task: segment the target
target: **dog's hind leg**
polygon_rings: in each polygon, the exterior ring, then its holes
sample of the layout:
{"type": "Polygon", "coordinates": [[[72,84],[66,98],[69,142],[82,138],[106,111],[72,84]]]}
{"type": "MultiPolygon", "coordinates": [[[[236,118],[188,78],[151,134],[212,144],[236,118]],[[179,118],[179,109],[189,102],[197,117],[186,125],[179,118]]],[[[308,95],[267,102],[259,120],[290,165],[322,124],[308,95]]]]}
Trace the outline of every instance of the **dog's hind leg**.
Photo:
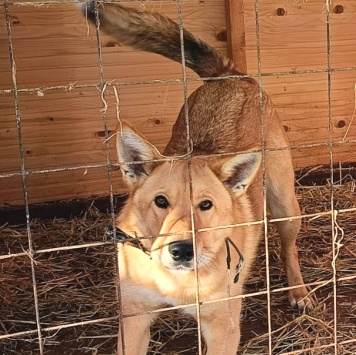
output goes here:
{"type": "MultiPolygon", "coordinates": [[[[266,152],[266,173],[267,205],[273,218],[300,217],[300,209],[295,195],[294,178],[294,172],[290,152],[284,151],[266,152]]],[[[296,243],[296,239],[301,227],[301,218],[294,219],[276,222],[276,227],[281,239],[281,256],[285,269],[289,286],[293,286],[302,285],[300,287],[289,290],[289,300],[292,307],[297,307],[301,309],[312,306],[312,299],[307,297],[308,291],[304,284],[300,268],[296,243]]]]}

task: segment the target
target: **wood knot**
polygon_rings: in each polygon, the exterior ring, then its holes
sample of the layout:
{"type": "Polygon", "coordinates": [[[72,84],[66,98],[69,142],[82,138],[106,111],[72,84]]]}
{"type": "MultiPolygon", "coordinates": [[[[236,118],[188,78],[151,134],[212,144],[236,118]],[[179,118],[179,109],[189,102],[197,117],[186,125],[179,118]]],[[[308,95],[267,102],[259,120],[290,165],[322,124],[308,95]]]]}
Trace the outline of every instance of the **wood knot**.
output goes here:
{"type": "Polygon", "coordinates": [[[340,14],[344,12],[344,8],[343,5],[336,5],[333,10],[334,13],[336,14],[340,14]]]}
{"type": "Polygon", "coordinates": [[[16,25],[20,23],[20,22],[19,18],[15,16],[11,16],[11,24],[16,25]]]}
{"type": "Polygon", "coordinates": [[[113,41],[109,41],[106,43],[106,47],[114,47],[118,44],[117,43],[113,41]]]}
{"type": "Polygon", "coordinates": [[[286,10],[283,8],[277,8],[276,12],[277,16],[285,16],[286,14],[286,10]]]}
{"type": "Polygon", "coordinates": [[[344,120],[340,120],[336,122],[336,127],[338,128],[342,128],[346,126],[346,122],[344,120]]]}
{"type": "Polygon", "coordinates": [[[222,42],[226,42],[227,40],[227,31],[225,30],[223,30],[219,32],[216,36],[217,40],[222,42]]]}
{"type": "Polygon", "coordinates": [[[289,127],[285,125],[284,124],[283,128],[285,132],[289,132],[290,131],[290,127],[289,127]]]}
{"type": "MultiPolygon", "coordinates": [[[[95,134],[99,137],[102,138],[106,138],[106,132],[104,131],[99,131],[95,134]]],[[[107,133],[109,137],[112,131],[108,130],[107,133]]]]}

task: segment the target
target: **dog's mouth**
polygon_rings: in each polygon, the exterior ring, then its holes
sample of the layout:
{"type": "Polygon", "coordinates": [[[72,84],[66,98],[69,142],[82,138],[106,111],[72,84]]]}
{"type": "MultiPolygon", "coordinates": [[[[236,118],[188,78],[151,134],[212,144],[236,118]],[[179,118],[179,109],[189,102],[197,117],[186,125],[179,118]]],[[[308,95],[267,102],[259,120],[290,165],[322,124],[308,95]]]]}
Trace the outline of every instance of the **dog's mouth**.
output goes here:
{"type": "MultiPolygon", "coordinates": [[[[163,267],[167,269],[172,272],[187,273],[194,272],[195,267],[200,268],[204,266],[206,262],[202,262],[203,260],[202,255],[198,255],[197,264],[194,258],[193,240],[182,239],[184,240],[177,240],[165,245],[162,251],[159,255],[159,261],[163,267]]],[[[198,254],[200,254],[198,250],[198,254]]]]}
{"type": "Polygon", "coordinates": [[[170,254],[169,256],[166,254],[160,258],[160,262],[163,267],[173,272],[178,272],[185,273],[194,272],[195,269],[199,270],[207,266],[211,262],[213,255],[210,253],[205,253],[198,255],[196,263],[194,257],[188,260],[174,260],[170,254]]]}
{"type": "MultiPolygon", "coordinates": [[[[169,252],[170,256],[169,260],[160,260],[163,266],[171,271],[178,272],[188,273],[194,271],[195,267],[193,247],[192,246],[192,241],[185,241],[181,241],[173,242],[169,244],[169,252]]],[[[226,258],[227,270],[230,271],[231,265],[231,255],[230,244],[239,256],[238,264],[236,265],[235,272],[233,280],[234,283],[237,283],[244,264],[244,258],[238,247],[236,245],[230,237],[225,238],[226,254],[226,258]]],[[[197,269],[203,268],[205,266],[210,262],[211,258],[206,254],[199,254],[196,265],[197,269]]]]}
{"type": "Polygon", "coordinates": [[[179,241],[174,241],[168,244],[166,250],[161,256],[160,261],[163,266],[171,271],[178,272],[188,273],[189,272],[194,271],[194,257],[193,244],[192,240],[177,240],[179,241]]]}
{"type": "Polygon", "coordinates": [[[174,262],[170,265],[163,265],[165,268],[169,270],[174,272],[189,273],[193,271],[194,271],[194,263],[192,262],[184,262],[178,263],[174,262]]]}

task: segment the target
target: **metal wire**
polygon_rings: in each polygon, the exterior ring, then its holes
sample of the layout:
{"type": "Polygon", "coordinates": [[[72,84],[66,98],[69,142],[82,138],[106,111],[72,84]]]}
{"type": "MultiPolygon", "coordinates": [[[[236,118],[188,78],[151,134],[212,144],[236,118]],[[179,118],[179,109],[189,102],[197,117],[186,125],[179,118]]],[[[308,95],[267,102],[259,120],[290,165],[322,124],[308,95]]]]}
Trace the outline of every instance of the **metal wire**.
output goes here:
{"type": "Polygon", "coordinates": [[[255,12],[255,21],[256,31],[255,31],[257,51],[258,84],[259,88],[259,102],[260,124],[260,141],[262,153],[262,167],[263,189],[263,215],[264,219],[263,230],[263,234],[265,245],[266,281],[267,295],[266,293],[267,303],[267,315],[268,337],[268,348],[269,354],[272,354],[272,333],[271,310],[270,276],[269,263],[268,223],[267,216],[267,206],[266,183],[266,157],[264,121],[263,96],[262,80],[261,53],[260,33],[259,16],[259,0],[255,0],[254,8],[255,12]]]}
{"type": "MultiPolygon", "coordinates": [[[[202,346],[200,315],[200,305],[227,301],[234,299],[243,299],[254,296],[265,295],[267,299],[268,329],[269,336],[268,341],[269,355],[272,353],[271,294],[296,288],[299,286],[271,289],[269,272],[268,243],[267,227],[269,223],[330,215],[332,222],[332,239],[333,275],[331,279],[305,284],[316,289],[332,282],[333,286],[334,327],[334,341],[326,345],[321,345],[316,348],[289,352],[284,354],[296,354],[311,350],[332,348],[337,355],[338,345],[356,343],[356,339],[343,341],[337,338],[337,282],[356,279],[356,275],[337,278],[336,260],[338,256],[338,248],[337,217],[340,212],[356,212],[356,208],[352,208],[336,210],[334,202],[334,165],[333,148],[338,145],[356,143],[355,139],[333,140],[331,86],[333,73],[344,71],[355,71],[356,67],[331,68],[330,57],[331,51],[330,26],[330,1],[326,0],[327,62],[327,69],[286,71],[276,72],[262,72],[261,65],[261,51],[259,25],[259,1],[255,0],[255,13],[257,48],[258,73],[252,75],[232,76],[221,78],[187,78],[184,53],[182,5],[181,0],[177,0],[181,41],[183,79],[110,82],[105,82],[100,35],[100,21],[97,13],[96,20],[96,35],[98,51],[99,83],[80,85],[76,84],[20,89],[17,86],[16,66],[11,29],[10,13],[11,7],[34,6],[44,6],[60,4],[75,4],[79,1],[49,1],[27,2],[5,1],[0,4],[5,9],[6,27],[9,46],[9,54],[11,63],[12,87],[0,90],[0,94],[7,95],[13,95],[17,127],[21,167],[20,172],[0,173],[0,179],[18,177],[22,178],[28,242],[28,251],[0,256],[0,260],[19,257],[26,257],[30,258],[36,321],[36,329],[10,334],[1,335],[0,339],[15,338],[20,336],[37,334],[40,354],[44,354],[43,343],[43,332],[91,324],[96,324],[115,320],[119,320],[122,329],[123,320],[126,316],[121,315],[121,293],[119,283],[117,292],[119,308],[119,316],[80,322],[76,322],[50,327],[41,327],[36,278],[36,267],[34,259],[37,255],[55,251],[61,251],[95,247],[112,243],[107,241],[35,250],[33,244],[30,222],[29,204],[27,184],[27,177],[32,175],[93,168],[105,168],[107,172],[110,206],[113,228],[115,228],[114,199],[111,170],[120,165],[111,163],[108,143],[106,143],[106,161],[101,164],[94,164],[47,169],[27,169],[25,163],[22,133],[21,113],[18,94],[22,92],[41,93],[53,90],[72,90],[86,88],[98,88],[103,99],[108,87],[162,83],[182,83],[184,96],[185,115],[187,131],[187,148],[188,156],[184,158],[191,164],[190,147],[190,129],[187,100],[188,96],[188,83],[200,81],[225,80],[229,78],[247,77],[256,78],[259,84],[260,103],[261,140],[263,160],[263,174],[264,216],[263,220],[245,224],[240,224],[201,229],[195,232],[194,223],[194,212],[192,212],[192,232],[194,243],[194,253],[197,253],[195,238],[197,232],[227,228],[245,225],[262,224],[264,229],[266,260],[266,290],[214,300],[200,302],[199,297],[199,288],[197,266],[196,267],[196,303],[172,307],[165,307],[154,311],[137,314],[158,313],[168,310],[196,307],[198,328],[199,355],[203,353],[202,346]],[[277,149],[265,149],[264,144],[264,134],[263,130],[264,114],[262,104],[262,77],[290,75],[312,74],[327,73],[328,111],[328,142],[295,145],[277,149]],[[269,151],[284,150],[292,150],[314,147],[328,147],[330,159],[330,179],[331,185],[330,210],[313,214],[306,214],[286,218],[268,219],[267,214],[265,176],[265,153],[269,151]]],[[[104,109],[103,116],[103,121],[106,139],[109,138],[107,114],[104,109]]],[[[190,195],[192,204],[192,191],[191,170],[190,175],[190,195]]]]}
{"type": "Polygon", "coordinates": [[[27,256],[30,258],[31,272],[33,291],[35,314],[39,347],[40,354],[43,355],[43,345],[38,300],[36,276],[35,270],[34,253],[33,243],[30,224],[30,219],[28,195],[27,182],[25,171],[26,171],[25,165],[23,141],[22,138],[22,131],[21,116],[18,93],[17,90],[17,78],[16,67],[12,37],[11,28],[10,13],[8,4],[5,1],[4,5],[6,21],[6,25],[9,47],[9,52],[12,76],[13,91],[15,108],[16,120],[18,136],[22,183],[26,217],[26,225],[27,231],[29,252],[27,256]]]}
{"type": "MultiPolygon", "coordinates": [[[[247,78],[271,77],[280,76],[300,75],[305,74],[333,73],[337,72],[354,71],[356,70],[356,66],[349,66],[351,67],[330,68],[330,70],[326,69],[294,70],[290,71],[270,71],[262,72],[259,74],[229,75],[222,77],[206,77],[202,78],[190,77],[186,78],[187,83],[194,82],[214,81],[230,79],[247,78]]],[[[28,92],[38,93],[40,96],[47,91],[56,90],[61,90],[70,91],[74,89],[91,88],[96,88],[100,89],[100,83],[88,84],[84,84],[68,83],[70,84],[30,88],[18,88],[17,93],[28,92]]],[[[124,86],[141,85],[161,83],[183,83],[183,79],[176,78],[178,79],[157,79],[137,81],[114,81],[106,82],[106,86],[124,86]]],[[[7,89],[0,89],[0,94],[11,94],[15,91],[12,87],[7,89]]],[[[131,0],[134,2],[138,0],[131,0]]]]}
{"type": "Polygon", "coordinates": [[[337,225],[336,219],[337,215],[334,209],[334,172],[333,165],[334,167],[333,148],[333,136],[332,113],[331,83],[331,65],[330,61],[331,53],[330,22],[330,0],[325,0],[326,31],[327,49],[327,81],[328,103],[328,120],[329,142],[330,170],[330,208],[332,216],[331,222],[332,224],[332,255],[333,259],[332,263],[333,273],[333,287],[334,329],[334,353],[337,354],[338,352],[337,321],[337,281],[336,262],[335,264],[337,254],[336,250],[337,244],[337,234],[335,229],[337,225]]]}
{"type": "MultiPolygon", "coordinates": [[[[43,174],[50,173],[71,171],[82,170],[84,171],[88,169],[97,168],[106,168],[111,170],[117,168],[118,168],[122,165],[118,163],[112,163],[106,164],[92,164],[72,166],[59,168],[43,169],[28,169],[23,173],[27,176],[43,174]]],[[[287,147],[279,148],[265,148],[263,152],[270,152],[283,151],[290,150],[290,151],[309,148],[313,148],[330,147],[330,142],[322,142],[320,143],[315,143],[295,145],[291,145],[287,147]]],[[[346,145],[356,143],[356,139],[343,139],[331,142],[333,146],[346,145]]],[[[17,177],[21,177],[23,172],[16,172],[14,173],[0,173],[0,179],[4,178],[17,177]]],[[[208,156],[202,155],[198,158],[222,157],[232,154],[230,153],[222,153],[218,154],[213,154],[208,156]]],[[[135,164],[143,164],[149,161],[136,161],[131,163],[129,162],[125,163],[126,165],[135,164]]],[[[163,162],[161,161],[171,160],[171,158],[166,158],[162,159],[158,159],[150,160],[150,162],[163,162]]],[[[175,160],[186,159],[183,157],[181,158],[175,157],[175,160]]],[[[254,152],[262,152],[262,150],[257,150],[254,152]]],[[[196,158],[191,157],[192,160],[196,158]]]]}
{"type": "MultiPolygon", "coordinates": [[[[191,142],[189,114],[188,99],[187,76],[186,70],[183,25],[182,4],[181,0],[177,0],[178,12],[178,20],[180,35],[180,42],[182,66],[183,82],[184,108],[184,112],[186,128],[186,146],[189,180],[189,190],[191,209],[192,232],[193,248],[194,255],[197,256],[197,246],[195,227],[195,219],[193,201],[193,195],[192,174],[191,165],[192,161],[191,150],[191,142]]],[[[198,349],[199,355],[202,355],[203,351],[202,340],[200,305],[199,283],[198,270],[198,262],[196,256],[194,259],[194,267],[196,287],[195,298],[195,305],[197,325],[198,345],[198,349]]]]}
{"type": "MultiPolygon", "coordinates": [[[[109,143],[108,139],[109,137],[108,122],[106,108],[107,110],[107,105],[105,99],[105,93],[107,86],[107,84],[104,79],[104,72],[102,54],[101,40],[100,31],[100,19],[96,3],[95,17],[96,25],[96,35],[98,51],[98,59],[100,79],[101,98],[103,102],[103,109],[102,111],[104,124],[105,134],[106,162],[107,168],[107,174],[109,185],[109,190],[110,208],[112,224],[113,233],[115,234],[116,228],[116,223],[114,203],[113,188],[113,182],[110,165],[111,165],[109,143]]],[[[118,253],[115,254],[116,264],[116,278],[118,282],[116,282],[116,292],[118,308],[118,316],[120,331],[122,342],[122,346],[123,354],[126,354],[125,348],[124,335],[123,317],[122,312],[122,302],[120,282],[119,257],[118,253]]]]}

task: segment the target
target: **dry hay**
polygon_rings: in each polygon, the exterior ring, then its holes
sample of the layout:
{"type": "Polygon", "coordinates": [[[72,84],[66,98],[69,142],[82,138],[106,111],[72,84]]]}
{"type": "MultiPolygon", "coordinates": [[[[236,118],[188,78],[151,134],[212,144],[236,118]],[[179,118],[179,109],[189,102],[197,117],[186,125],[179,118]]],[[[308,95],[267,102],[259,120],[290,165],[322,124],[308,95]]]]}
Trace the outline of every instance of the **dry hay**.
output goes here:
{"type": "MultiPolygon", "coordinates": [[[[115,350],[117,329],[117,291],[115,285],[115,259],[114,246],[109,243],[100,246],[58,251],[50,251],[36,255],[34,260],[40,320],[42,328],[99,320],[103,320],[98,323],[80,325],[43,332],[45,354],[113,354],[115,350]]],[[[302,230],[298,241],[303,274],[306,283],[320,283],[315,285],[318,304],[313,311],[301,314],[287,306],[287,291],[273,291],[286,286],[286,281],[279,256],[279,242],[272,225],[269,234],[269,250],[271,289],[271,336],[273,355],[299,351],[303,354],[334,354],[334,318],[334,300],[332,234],[330,213],[303,219],[302,230]]],[[[336,316],[337,322],[338,354],[356,354],[356,295],[354,285],[356,277],[356,211],[338,213],[337,219],[339,240],[343,236],[336,264],[336,275],[345,279],[337,282],[336,316]]],[[[0,335],[35,330],[36,323],[30,260],[26,255],[0,260],[0,335]]],[[[110,222],[109,216],[91,208],[79,219],[31,220],[31,230],[35,250],[96,242],[105,240],[105,229],[110,222]]],[[[167,312],[154,327],[150,354],[197,354],[197,328],[194,321],[179,316],[174,312],[167,312]]],[[[268,352],[268,323],[266,295],[246,297],[243,310],[241,354],[264,354],[268,352]]],[[[328,184],[324,186],[304,186],[297,189],[298,197],[304,214],[322,213],[330,210],[332,187],[328,184]]],[[[0,255],[28,251],[27,229],[23,226],[2,226],[0,230],[0,255]]],[[[37,334],[23,335],[0,340],[0,354],[29,354],[38,353],[37,334]]],[[[351,180],[341,185],[335,185],[333,189],[335,210],[356,208],[355,181],[351,180]]],[[[266,290],[264,245],[260,246],[256,269],[246,287],[246,294],[266,290]]]]}

